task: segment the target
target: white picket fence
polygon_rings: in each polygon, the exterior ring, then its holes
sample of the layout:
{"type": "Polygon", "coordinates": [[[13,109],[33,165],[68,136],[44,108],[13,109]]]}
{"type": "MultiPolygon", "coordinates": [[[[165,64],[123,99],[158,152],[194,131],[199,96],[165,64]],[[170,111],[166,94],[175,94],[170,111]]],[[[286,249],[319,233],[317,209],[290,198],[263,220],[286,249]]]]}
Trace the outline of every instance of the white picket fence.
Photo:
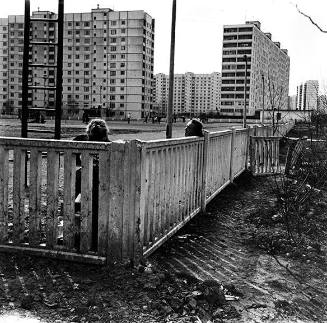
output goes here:
{"type": "MultiPolygon", "coordinates": [[[[12,138],[0,138],[0,250],[14,252],[26,252],[88,262],[101,263],[131,259],[137,259],[148,256],[198,213],[205,210],[207,204],[226,186],[246,169],[248,161],[250,136],[257,135],[271,135],[271,127],[252,127],[247,129],[235,129],[210,133],[206,132],[204,138],[192,137],[163,140],[101,143],[12,138]],[[77,154],[81,160],[81,194],[80,211],[76,211],[75,199],[76,159],[77,154]],[[94,182],[93,178],[95,163],[99,173],[98,194],[96,202],[92,196],[94,182]],[[92,203],[98,203],[98,215],[94,217],[92,203]]],[[[280,125],[278,135],[286,133],[292,125],[280,125]]]]}

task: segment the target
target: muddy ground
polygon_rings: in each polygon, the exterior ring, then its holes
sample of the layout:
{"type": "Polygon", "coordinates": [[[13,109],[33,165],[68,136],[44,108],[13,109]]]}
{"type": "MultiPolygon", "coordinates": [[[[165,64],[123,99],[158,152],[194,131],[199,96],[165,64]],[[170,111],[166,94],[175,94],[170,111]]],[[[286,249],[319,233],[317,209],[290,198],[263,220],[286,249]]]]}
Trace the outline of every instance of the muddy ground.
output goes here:
{"type": "Polygon", "coordinates": [[[326,265],[323,251],[318,255],[309,252],[302,257],[293,258],[288,254],[271,254],[250,243],[251,232],[246,219],[264,205],[270,206],[272,178],[253,178],[248,175],[243,175],[236,182],[228,187],[211,202],[205,215],[200,215],[195,218],[172,239],[149,258],[147,263],[136,267],[128,265],[106,268],[16,255],[0,254],[0,320],[7,315],[19,315],[27,320],[26,314],[42,322],[235,322],[327,322],[326,308],[327,304],[326,265]]]}

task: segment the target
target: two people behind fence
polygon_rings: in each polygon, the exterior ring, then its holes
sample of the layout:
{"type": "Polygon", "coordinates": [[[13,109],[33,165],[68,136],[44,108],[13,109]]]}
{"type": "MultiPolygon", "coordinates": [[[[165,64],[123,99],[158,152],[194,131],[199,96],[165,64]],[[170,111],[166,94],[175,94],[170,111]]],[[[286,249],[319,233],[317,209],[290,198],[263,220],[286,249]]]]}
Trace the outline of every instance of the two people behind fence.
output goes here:
{"type": "MultiPolygon", "coordinates": [[[[99,168],[98,159],[96,156],[93,160],[92,189],[92,192],[88,192],[92,195],[92,242],[91,249],[95,251],[97,250],[98,231],[98,210],[99,202],[98,204],[99,192],[99,168]]],[[[110,142],[109,137],[109,130],[105,121],[101,119],[92,119],[88,124],[86,128],[86,133],[76,136],[73,140],[77,141],[110,142]]],[[[75,213],[79,212],[81,207],[80,203],[81,197],[81,179],[82,175],[80,154],[76,156],[76,170],[75,193],[75,213]]],[[[78,233],[75,237],[75,246],[78,251],[79,248],[80,238],[78,233]]],[[[76,225],[80,227],[80,223],[81,222],[77,221],[76,225]]]]}
{"type": "MultiPolygon", "coordinates": [[[[93,162],[92,191],[93,192],[87,192],[92,195],[92,242],[91,249],[95,251],[97,250],[98,231],[98,209],[99,205],[98,201],[99,197],[99,169],[98,158],[94,157],[93,162]]],[[[72,140],[79,141],[108,142],[110,142],[109,137],[109,130],[105,121],[101,119],[93,119],[88,124],[86,128],[86,133],[77,136],[72,140]]],[[[80,153],[76,157],[76,169],[75,196],[75,213],[80,212],[81,188],[81,182],[82,174],[80,153]]],[[[185,136],[196,136],[203,137],[203,125],[198,119],[191,119],[186,125],[185,132],[185,136]]],[[[75,237],[75,245],[76,249],[79,249],[80,237],[78,232],[75,237]]],[[[79,226],[81,222],[77,221],[76,225],[79,226]]]]}

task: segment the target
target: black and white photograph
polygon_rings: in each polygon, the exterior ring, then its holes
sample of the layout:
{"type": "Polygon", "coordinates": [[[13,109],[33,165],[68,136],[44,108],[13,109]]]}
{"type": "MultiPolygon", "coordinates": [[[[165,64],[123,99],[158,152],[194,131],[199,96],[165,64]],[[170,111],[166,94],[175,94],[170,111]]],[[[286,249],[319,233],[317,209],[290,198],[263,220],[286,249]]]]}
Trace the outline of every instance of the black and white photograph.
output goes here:
{"type": "Polygon", "coordinates": [[[327,322],[327,0],[78,0],[12,0],[1,2],[0,19],[0,323],[298,323],[327,322]]]}

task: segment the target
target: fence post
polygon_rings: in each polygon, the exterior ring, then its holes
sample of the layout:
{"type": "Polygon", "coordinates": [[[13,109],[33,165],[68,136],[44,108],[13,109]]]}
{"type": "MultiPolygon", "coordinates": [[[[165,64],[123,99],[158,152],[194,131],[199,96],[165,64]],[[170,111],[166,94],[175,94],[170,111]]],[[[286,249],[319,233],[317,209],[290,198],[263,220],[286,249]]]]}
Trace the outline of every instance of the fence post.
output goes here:
{"type": "Polygon", "coordinates": [[[255,172],[255,168],[254,161],[255,163],[254,152],[254,137],[250,136],[249,139],[250,143],[249,146],[250,162],[250,171],[252,172],[252,176],[255,172]]]}
{"type": "Polygon", "coordinates": [[[123,185],[124,172],[122,167],[124,160],[125,143],[111,142],[110,169],[110,178],[109,189],[110,203],[109,208],[108,231],[108,256],[107,261],[111,263],[122,260],[122,243],[123,214],[123,202],[124,198],[123,185]]]}
{"type": "Polygon", "coordinates": [[[209,140],[210,136],[210,132],[204,130],[203,154],[202,158],[203,158],[202,178],[202,182],[201,196],[201,212],[204,213],[206,212],[206,186],[207,170],[208,152],[209,140]]]}
{"type": "Polygon", "coordinates": [[[143,238],[141,234],[142,230],[142,226],[144,226],[144,218],[141,214],[141,197],[142,175],[143,168],[142,165],[142,146],[139,141],[135,140],[131,140],[131,153],[130,157],[131,169],[131,173],[130,175],[132,179],[130,184],[131,184],[130,191],[131,189],[130,198],[130,211],[131,215],[130,218],[131,222],[130,226],[131,230],[130,233],[132,241],[130,241],[130,259],[134,262],[139,262],[143,255],[143,238]]]}
{"type": "Polygon", "coordinates": [[[137,141],[137,144],[140,150],[139,161],[140,164],[139,169],[140,173],[138,178],[139,182],[139,189],[138,194],[139,204],[139,216],[137,220],[137,224],[136,233],[137,237],[136,254],[136,261],[142,260],[143,256],[143,247],[145,243],[146,229],[147,224],[145,215],[146,211],[146,200],[147,196],[146,196],[148,189],[148,179],[146,175],[146,149],[145,145],[141,141],[137,141]]]}
{"type": "Polygon", "coordinates": [[[231,128],[232,132],[231,135],[231,139],[230,156],[230,164],[229,179],[232,184],[233,181],[233,163],[234,147],[234,141],[236,130],[236,128],[234,127],[231,128]]]}
{"type": "Polygon", "coordinates": [[[246,148],[245,165],[245,170],[249,169],[248,168],[249,151],[250,141],[250,126],[247,126],[246,144],[246,148]]]}

